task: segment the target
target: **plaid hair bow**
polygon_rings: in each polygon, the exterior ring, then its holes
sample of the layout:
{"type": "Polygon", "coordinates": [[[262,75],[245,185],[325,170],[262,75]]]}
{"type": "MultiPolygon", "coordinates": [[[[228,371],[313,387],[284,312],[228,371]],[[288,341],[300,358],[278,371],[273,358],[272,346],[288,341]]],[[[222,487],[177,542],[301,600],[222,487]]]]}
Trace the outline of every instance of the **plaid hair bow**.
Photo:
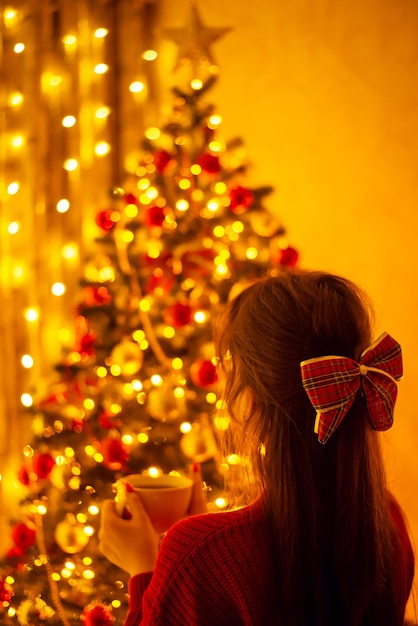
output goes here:
{"type": "Polygon", "coordinates": [[[306,360],[300,363],[303,386],[317,414],[314,431],[318,434],[319,441],[325,444],[344,418],[354,401],[357,392],[360,387],[365,397],[372,426],[377,432],[389,429],[393,422],[393,412],[397,394],[397,380],[401,379],[403,372],[401,346],[388,334],[384,333],[361,355],[359,363],[350,358],[338,356],[327,356],[306,360]]]}

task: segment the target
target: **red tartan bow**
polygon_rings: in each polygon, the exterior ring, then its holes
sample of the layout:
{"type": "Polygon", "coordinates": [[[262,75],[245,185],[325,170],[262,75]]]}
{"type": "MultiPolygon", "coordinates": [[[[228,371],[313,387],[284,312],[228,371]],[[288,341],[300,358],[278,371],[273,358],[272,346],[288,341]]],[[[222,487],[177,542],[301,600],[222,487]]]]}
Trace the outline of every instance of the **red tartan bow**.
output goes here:
{"type": "Polygon", "coordinates": [[[397,394],[397,382],[403,375],[401,346],[389,335],[385,332],[361,355],[359,363],[350,358],[338,356],[328,356],[310,359],[301,363],[302,384],[317,414],[314,428],[320,442],[325,444],[344,418],[354,401],[357,392],[360,386],[365,397],[372,426],[375,430],[382,431],[389,429],[393,422],[393,412],[397,394]]]}

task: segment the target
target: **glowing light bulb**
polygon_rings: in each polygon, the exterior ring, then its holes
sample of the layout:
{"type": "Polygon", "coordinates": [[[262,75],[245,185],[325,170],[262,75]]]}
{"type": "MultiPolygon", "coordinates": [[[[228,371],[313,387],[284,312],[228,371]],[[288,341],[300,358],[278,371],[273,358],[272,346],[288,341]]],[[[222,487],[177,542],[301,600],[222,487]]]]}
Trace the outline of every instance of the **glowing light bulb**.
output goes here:
{"type": "Polygon", "coordinates": [[[57,282],[53,284],[51,288],[51,291],[54,296],[61,296],[65,293],[66,289],[65,285],[64,284],[60,282],[57,282]]]}
{"type": "Polygon", "coordinates": [[[109,116],[110,112],[110,108],[106,106],[102,106],[98,108],[95,113],[95,117],[98,119],[104,119],[109,116]]]}
{"type": "Polygon", "coordinates": [[[100,27],[96,29],[94,33],[94,36],[99,39],[106,37],[109,31],[105,28],[104,27],[100,27]]]}
{"type": "Polygon", "coordinates": [[[153,50],[154,49],[150,49],[145,51],[144,51],[142,55],[142,58],[147,61],[152,61],[156,59],[158,55],[157,51],[153,50]]]}
{"type": "Polygon", "coordinates": [[[63,213],[67,212],[70,207],[70,203],[68,199],[64,198],[58,201],[56,205],[56,209],[59,213],[63,213]]]}
{"type": "Polygon", "coordinates": [[[141,81],[133,81],[129,86],[129,91],[132,93],[141,93],[145,88],[145,84],[141,81]]]}
{"type": "Polygon", "coordinates": [[[77,159],[73,158],[70,158],[65,161],[63,166],[65,170],[71,172],[71,171],[75,171],[78,167],[78,163],[77,159]]]}
{"type": "Polygon", "coordinates": [[[23,42],[19,42],[15,44],[13,49],[16,54],[20,54],[21,53],[25,50],[25,46],[23,42]]]}
{"type": "Polygon", "coordinates": [[[34,361],[31,355],[27,354],[26,354],[21,357],[21,363],[24,368],[29,369],[34,366],[34,361]]]}
{"type": "Polygon", "coordinates": [[[24,137],[21,135],[15,135],[11,140],[11,146],[14,148],[19,148],[23,146],[24,142],[24,137]]]}
{"type": "Polygon", "coordinates": [[[9,224],[7,229],[9,233],[10,234],[12,235],[17,233],[19,231],[20,227],[18,222],[14,221],[9,224]]]}
{"type": "Polygon", "coordinates": [[[159,128],[155,127],[148,127],[150,128],[146,129],[145,134],[146,138],[150,140],[155,140],[159,138],[161,134],[161,132],[159,128]]]}
{"type": "Polygon", "coordinates": [[[102,75],[108,72],[109,68],[109,66],[105,63],[98,63],[94,68],[94,70],[93,70],[95,74],[102,75]]]}
{"type": "Polygon", "coordinates": [[[104,156],[110,153],[111,147],[109,143],[105,141],[100,141],[95,145],[94,150],[95,154],[98,156],[104,156]]]}
{"type": "Polygon", "coordinates": [[[192,89],[196,91],[202,89],[203,85],[203,81],[200,79],[193,79],[190,84],[192,89]]]}
{"type": "Polygon", "coordinates": [[[76,123],[76,117],[72,115],[66,115],[62,120],[62,126],[66,127],[64,128],[69,128],[74,126],[76,123]]]}
{"type": "Polygon", "coordinates": [[[29,322],[34,322],[38,320],[39,314],[39,312],[34,308],[29,308],[24,311],[24,318],[29,322]]]}
{"type": "Polygon", "coordinates": [[[63,258],[68,259],[66,260],[76,259],[78,255],[78,248],[77,244],[73,243],[69,243],[64,245],[61,250],[61,254],[63,258]]]}
{"type": "Polygon", "coordinates": [[[33,400],[32,396],[28,393],[25,393],[21,395],[21,402],[23,406],[27,407],[27,408],[32,406],[33,404],[33,400]]]}
{"type": "Polygon", "coordinates": [[[11,107],[17,107],[21,106],[24,100],[24,97],[22,93],[18,92],[14,92],[10,94],[8,98],[8,102],[11,107]]]}
{"type": "Polygon", "coordinates": [[[17,181],[13,181],[8,185],[7,190],[10,196],[11,195],[15,195],[19,190],[20,186],[18,182],[17,181]]]}

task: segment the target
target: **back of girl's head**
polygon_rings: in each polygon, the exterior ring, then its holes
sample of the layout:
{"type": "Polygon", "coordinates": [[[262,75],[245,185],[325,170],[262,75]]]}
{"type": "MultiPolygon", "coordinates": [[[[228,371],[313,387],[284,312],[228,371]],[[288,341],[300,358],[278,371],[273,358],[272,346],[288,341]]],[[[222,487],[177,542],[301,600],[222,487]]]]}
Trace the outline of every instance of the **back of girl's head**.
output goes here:
{"type": "Polygon", "coordinates": [[[315,413],[302,386],[300,368],[301,361],[311,358],[328,355],[338,355],[358,359],[361,353],[371,342],[370,308],[365,295],[356,285],[338,276],[320,272],[292,271],[259,281],[241,292],[229,305],[219,334],[216,340],[219,355],[231,354],[232,358],[227,364],[231,376],[227,376],[226,399],[232,414],[236,413],[237,407],[235,402],[245,388],[252,399],[253,408],[259,408],[264,415],[270,414],[276,406],[293,422],[295,430],[301,434],[313,429],[315,413]]]}
{"type": "Polygon", "coordinates": [[[377,435],[370,427],[366,403],[359,393],[347,415],[325,445],[320,443],[314,431],[315,412],[302,385],[300,362],[311,358],[334,355],[348,357],[358,361],[361,354],[372,342],[371,309],[366,296],[359,287],[344,278],[326,273],[294,270],[258,281],[242,291],[227,306],[215,335],[215,344],[225,372],[224,399],[233,424],[231,437],[236,452],[249,457],[256,478],[255,485],[261,491],[274,545],[280,560],[277,582],[286,624],[359,624],[371,598],[385,576],[382,565],[391,553],[391,523],[388,517],[385,475],[377,435]]]}

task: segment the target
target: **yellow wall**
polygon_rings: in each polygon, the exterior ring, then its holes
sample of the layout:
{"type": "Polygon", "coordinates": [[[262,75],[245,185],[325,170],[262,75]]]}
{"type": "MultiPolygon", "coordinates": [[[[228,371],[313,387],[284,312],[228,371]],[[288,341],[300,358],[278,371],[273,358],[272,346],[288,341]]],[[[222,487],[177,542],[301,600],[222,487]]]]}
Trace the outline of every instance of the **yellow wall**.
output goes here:
{"type": "MultiPolygon", "coordinates": [[[[261,0],[249,3],[238,0],[203,0],[198,4],[204,24],[213,27],[230,26],[234,29],[211,48],[221,68],[221,77],[213,98],[224,119],[224,132],[228,137],[238,135],[244,139],[252,166],[249,172],[253,184],[274,184],[276,190],[268,205],[284,221],[290,240],[300,250],[302,266],[340,272],[361,284],[372,295],[377,315],[376,333],[386,330],[402,343],[404,354],[405,377],[400,389],[394,428],[383,436],[387,453],[390,484],[406,512],[414,539],[418,545],[418,382],[418,335],[416,328],[418,301],[418,67],[418,6],[415,0],[261,0]]],[[[180,23],[190,3],[176,1],[176,17],[170,1],[163,3],[166,24],[180,23]]]]}

